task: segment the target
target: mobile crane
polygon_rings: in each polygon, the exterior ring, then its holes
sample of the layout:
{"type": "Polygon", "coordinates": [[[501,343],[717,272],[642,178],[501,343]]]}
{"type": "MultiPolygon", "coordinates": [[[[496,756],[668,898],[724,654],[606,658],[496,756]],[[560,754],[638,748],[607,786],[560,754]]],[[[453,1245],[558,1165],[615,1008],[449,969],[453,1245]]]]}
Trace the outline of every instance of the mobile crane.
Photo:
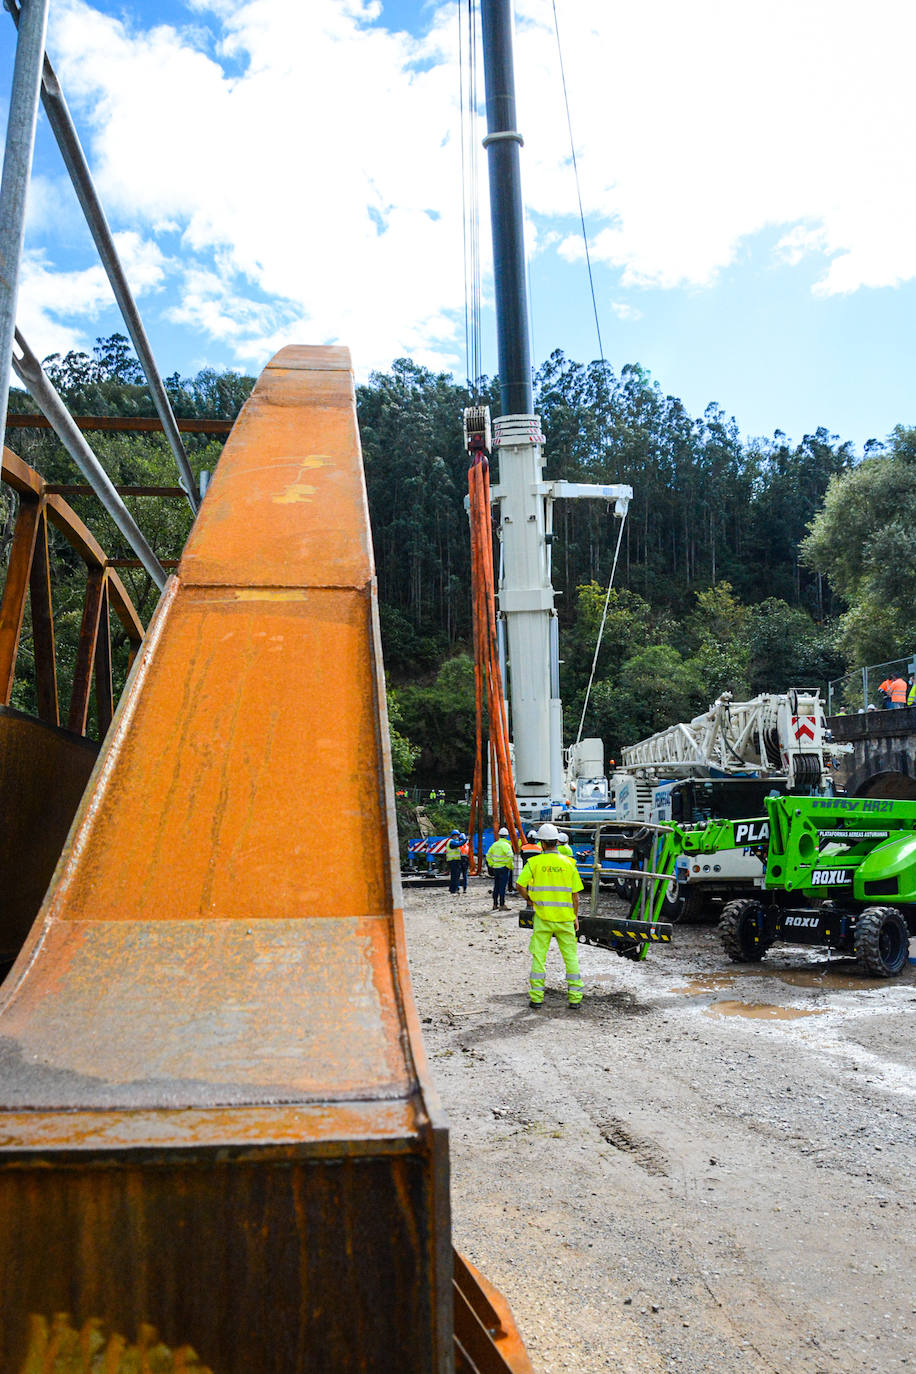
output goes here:
{"type": "Polygon", "coordinates": [[[907,965],[910,936],[916,932],[916,803],[878,798],[774,796],[766,798],[766,816],[751,819],[710,821],[702,825],[682,826],[672,822],[655,833],[649,856],[654,874],[650,907],[656,920],[662,911],[668,885],[680,857],[706,856],[741,847],[751,848],[764,866],[763,888],[757,895],[729,902],[723,910],[719,930],[725,952],[735,962],[760,962],[775,943],[824,947],[855,956],[873,977],[896,977],[907,965]]]}

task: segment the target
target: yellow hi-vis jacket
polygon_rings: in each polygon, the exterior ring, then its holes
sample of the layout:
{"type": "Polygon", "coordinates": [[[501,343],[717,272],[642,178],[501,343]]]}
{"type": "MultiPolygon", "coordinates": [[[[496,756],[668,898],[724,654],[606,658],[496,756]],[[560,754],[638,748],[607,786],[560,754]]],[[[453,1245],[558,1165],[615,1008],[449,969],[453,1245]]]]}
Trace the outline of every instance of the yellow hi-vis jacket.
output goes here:
{"type": "Polygon", "coordinates": [[[583,883],[574,865],[565,857],[555,851],[535,854],[529,858],[517,880],[517,886],[525,888],[534,907],[536,916],[551,923],[572,923],[576,918],[571,894],[582,890],[583,883]]]}
{"type": "Polygon", "coordinates": [[[559,853],[570,859],[574,858],[573,851],[569,844],[559,844],[557,851],[559,853]]]}
{"type": "Polygon", "coordinates": [[[514,860],[514,853],[510,841],[505,838],[497,838],[486,852],[486,862],[493,868],[507,868],[512,867],[514,860]]]}

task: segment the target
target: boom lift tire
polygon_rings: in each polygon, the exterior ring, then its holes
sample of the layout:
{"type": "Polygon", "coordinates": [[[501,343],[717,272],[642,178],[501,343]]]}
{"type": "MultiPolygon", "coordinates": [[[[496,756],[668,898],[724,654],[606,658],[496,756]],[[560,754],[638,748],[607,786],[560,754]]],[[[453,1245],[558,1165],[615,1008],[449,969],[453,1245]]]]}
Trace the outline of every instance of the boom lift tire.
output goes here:
{"type": "Polygon", "coordinates": [[[906,921],[899,911],[892,907],[873,907],[865,910],[856,920],[855,939],[855,954],[871,975],[879,977],[891,977],[899,974],[907,962],[909,946],[909,933],[906,921]]]}
{"type": "Polygon", "coordinates": [[[763,959],[772,942],[760,935],[756,918],[761,904],[755,899],[740,899],[727,904],[723,909],[718,929],[725,951],[733,962],[758,962],[763,959]]]}
{"type": "Polygon", "coordinates": [[[702,886],[694,884],[686,886],[681,899],[681,909],[679,919],[680,924],[687,924],[698,923],[701,919],[706,907],[707,894],[703,890],[702,886]]]}
{"type": "Polygon", "coordinates": [[[705,894],[702,889],[694,885],[678,887],[675,897],[666,895],[662,902],[661,919],[672,923],[685,925],[698,922],[701,918],[705,907],[705,894]]]}

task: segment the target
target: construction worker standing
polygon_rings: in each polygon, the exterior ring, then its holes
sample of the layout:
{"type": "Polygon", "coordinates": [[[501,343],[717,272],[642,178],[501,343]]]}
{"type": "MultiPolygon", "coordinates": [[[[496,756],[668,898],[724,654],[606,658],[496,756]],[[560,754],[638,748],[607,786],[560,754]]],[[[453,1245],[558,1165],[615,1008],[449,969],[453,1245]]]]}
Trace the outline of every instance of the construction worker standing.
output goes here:
{"type": "MultiPolygon", "coordinates": [[[[518,857],[518,871],[520,874],[521,869],[534,854],[541,852],[541,847],[537,840],[537,832],[531,829],[526,838],[523,834],[518,857]]],[[[516,876],[516,886],[518,881],[518,876],[516,876]]]]}
{"type": "Polygon", "coordinates": [[[891,703],[891,709],[901,709],[905,707],[907,703],[907,683],[905,679],[898,676],[891,680],[891,687],[890,691],[891,703]]]}
{"type": "Polygon", "coordinates": [[[455,829],[451,833],[446,844],[445,857],[448,865],[450,881],[449,892],[453,894],[458,894],[460,890],[461,858],[461,832],[455,829]]]}
{"type": "Polygon", "coordinates": [[[487,850],[485,858],[492,872],[494,881],[492,895],[493,909],[506,909],[506,892],[514,861],[514,852],[508,837],[509,833],[507,827],[500,827],[497,838],[487,850]]]}
{"type": "Polygon", "coordinates": [[[573,852],[569,842],[569,837],[565,832],[560,832],[559,836],[558,853],[562,854],[570,859],[574,858],[573,852]]]}
{"type": "Polygon", "coordinates": [[[579,970],[576,934],[578,927],[578,894],[583,885],[575,866],[557,852],[560,831],[548,821],[538,831],[543,851],[528,858],[517,883],[518,889],[534,909],[534,924],[529,946],[531,961],[529,992],[531,1008],[538,1008],[543,1004],[546,969],[546,958],[552,938],[556,940],[565,964],[569,1007],[577,1010],[582,1001],[582,982],[579,970]]]}
{"type": "Polygon", "coordinates": [[[470,844],[467,836],[462,832],[459,836],[461,862],[460,871],[460,880],[462,892],[466,894],[468,881],[470,849],[470,844]]]}

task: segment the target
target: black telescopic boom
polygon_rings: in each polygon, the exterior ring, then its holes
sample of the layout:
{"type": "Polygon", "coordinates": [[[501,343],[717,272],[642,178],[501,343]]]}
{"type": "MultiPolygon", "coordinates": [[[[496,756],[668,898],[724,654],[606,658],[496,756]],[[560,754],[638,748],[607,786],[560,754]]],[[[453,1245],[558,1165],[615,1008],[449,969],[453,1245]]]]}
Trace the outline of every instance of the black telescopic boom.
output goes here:
{"type": "Polygon", "coordinates": [[[533,408],[519,148],[523,141],[517,129],[513,57],[511,0],[481,0],[481,14],[488,134],[484,142],[488,155],[498,343],[498,366],[501,389],[501,406],[503,415],[530,414],[533,408]]]}

